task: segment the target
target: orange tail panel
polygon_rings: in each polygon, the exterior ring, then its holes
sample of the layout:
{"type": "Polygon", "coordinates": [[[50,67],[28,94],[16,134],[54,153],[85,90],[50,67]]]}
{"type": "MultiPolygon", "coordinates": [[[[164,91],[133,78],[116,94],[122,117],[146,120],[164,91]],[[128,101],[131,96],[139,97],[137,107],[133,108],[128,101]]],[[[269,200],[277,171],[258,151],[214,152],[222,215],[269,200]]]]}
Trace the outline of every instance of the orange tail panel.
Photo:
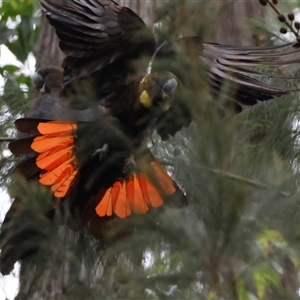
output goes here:
{"type": "MultiPolygon", "coordinates": [[[[29,159],[27,164],[22,164],[23,169],[29,166],[30,172],[24,170],[28,177],[38,174],[40,184],[51,187],[51,190],[56,198],[64,198],[78,184],[79,178],[78,161],[75,154],[75,139],[77,126],[77,122],[55,121],[46,121],[27,119],[23,119],[17,122],[19,128],[26,132],[35,132],[37,136],[25,139],[23,149],[33,150],[38,156],[34,159],[29,159]]],[[[102,187],[104,183],[99,182],[99,191],[96,195],[92,195],[95,209],[94,212],[98,217],[109,217],[114,215],[121,218],[125,218],[133,213],[144,214],[152,207],[156,208],[163,205],[164,197],[176,194],[177,188],[173,181],[164,168],[151,156],[146,165],[145,170],[137,172],[127,178],[120,178],[111,186],[107,188],[102,187]]],[[[12,146],[17,152],[17,148],[22,146],[22,139],[12,146]]],[[[86,199],[87,204],[91,199],[86,199]]]]}
{"type": "MultiPolygon", "coordinates": [[[[18,129],[24,132],[34,133],[39,136],[32,137],[30,147],[34,152],[39,153],[34,161],[31,158],[30,162],[34,162],[37,167],[40,168],[39,181],[43,185],[50,186],[55,197],[60,198],[64,197],[78,183],[79,177],[77,166],[77,160],[74,151],[74,133],[77,128],[77,122],[59,121],[46,121],[31,119],[21,119],[16,121],[16,125],[18,129]]],[[[22,140],[19,140],[13,148],[20,147],[22,148],[22,140]]],[[[24,139],[24,149],[26,149],[29,139],[24,139]]]]}
{"type": "Polygon", "coordinates": [[[97,201],[96,212],[100,217],[116,215],[121,218],[124,218],[128,216],[132,213],[144,214],[148,211],[150,207],[160,207],[163,203],[163,197],[166,196],[171,195],[176,192],[176,188],[172,180],[166,171],[162,168],[156,160],[151,163],[152,168],[151,173],[151,177],[146,174],[147,173],[140,172],[122,180],[117,181],[110,187],[105,190],[102,189],[96,196],[97,201]],[[155,180],[150,180],[154,177],[155,175],[155,180]]]}

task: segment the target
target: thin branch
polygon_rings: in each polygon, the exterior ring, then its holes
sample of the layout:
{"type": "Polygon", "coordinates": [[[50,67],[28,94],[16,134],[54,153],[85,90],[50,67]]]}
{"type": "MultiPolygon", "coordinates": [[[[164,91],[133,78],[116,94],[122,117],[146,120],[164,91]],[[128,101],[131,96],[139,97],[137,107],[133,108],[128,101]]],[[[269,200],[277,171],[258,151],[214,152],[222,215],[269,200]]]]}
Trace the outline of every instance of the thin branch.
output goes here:
{"type": "MultiPolygon", "coordinates": [[[[242,177],[234,174],[222,171],[216,169],[212,169],[204,167],[200,167],[208,171],[212,172],[221,176],[224,176],[230,179],[244,183],[250,186],[262,189],[267,189],[268,187],[268,186],[259,182],[242,177]]],[[[284,197],[290,197],[291,195],[291,193],[280,191],[279,194],[284,197]]]]}
{"type": "Polygon", "coordinates": [[[3,142],[10,142],[15,140],[15,138],[13,137],[0,137],[0,143],[3,142]]]}
{"type": "MultiPolygon", "coordinates": [[[[294,24],[294,14],[292,13],[288,14],[288,18],[290,22],[288,22],[288,21],[284,15],[285,14],[282,14],[276,6],[277,5],[277,1],[271,0],[259,0],[260,4],[264,6],[268,4],[275,12],[277,15],[280,22],[286,25],[295,36],[297,39],[298,44],[299,42],[299,29],[297,28],[298,26],[296,21],[294,24]],[[295,25],[295,29],[294,27],[295,25]]],[[[283,32],[281,33],[285,33],[287,32],[283,32]]]]}
{"type": "MultiPolygon", "coordinates": [[[[229,172],[222,171],[217,169],[213,169],[201,166],[199,168],[203,169],[210,172],[214,173],[218,175],[226,177],[232,180],[238,181],[253,187],[261,189],[267,189],[272,187],[254,180],[248,179],[247,178],[236,175],[229,172]]],[[[279,194],[280,196],[285,197],[289,197],[293,194],[288,192],[282,191],[280,191],[279,194]]],[[[174,165],[173,164],[169,162],[165,162],[164,165],[165,166],[170,166],[174,167],[174,165]]]]}

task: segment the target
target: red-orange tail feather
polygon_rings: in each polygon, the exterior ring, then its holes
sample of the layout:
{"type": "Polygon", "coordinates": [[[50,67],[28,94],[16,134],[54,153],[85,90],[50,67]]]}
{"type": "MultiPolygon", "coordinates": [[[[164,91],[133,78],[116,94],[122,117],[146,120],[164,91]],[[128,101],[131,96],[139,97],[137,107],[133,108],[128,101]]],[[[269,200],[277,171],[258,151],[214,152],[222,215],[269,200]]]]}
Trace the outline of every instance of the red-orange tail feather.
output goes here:
{"type": "Polygon", "coordinates": [[[20,131],[37,135],[33,137],[19,140],[10,143],[9,148],[15,154],[29,154],[36,153],[37,155],[34,160],[30,159],[20,164],[19,169],[28,179],[28,174],[32,175],[39,173],[39,181],[42,185],[50,186],[55,197],[60,198],[66,196],[71,189],[75,186],[78,181],[77,161],[74,149],[74,134],[77,128],[77,122],[59,121],[50,121],[30,119],[20,119],[16,121],[16,126],[20,131]],[[36,166],[40,171],[38,172],[36,166]]]}
{"type": "MultiPolygon", "coordinates": [[[[77,137],[77,130],[79,126],[77,122],[36,120],[30,119],[21,119],[16,121],[16,125],[19,130],[25,132],[36,135],[35,136],[20,140],[15,141],[10,144],[11,151],[16,154],[35,154],[35,156],[21,163],[18,168],[27,179],[37,177],[41,184],[49,187],[53,193],[54,198],[66,198],[71,191],[83,181],[87,179],[81,177],[81,170],[78,163],[79,159],[75,144],[77,137]]],[[[148,153],[144,158],[138,157],[142,163],[137,162],[137,170],[129,176],[122,175],[117,177],[114,183],[109,185],[99,179],[96,183],[96,191],[86,193],[78,213],[81,219],[80,223],[83,226],[93,220],[93,232],[95,229],[96,219],[101,218],[105,219],[109,217],[116,216],[120,218],[125,218],[133,214],[145,214],[149,209],[162,206],[165,198],[173,195],[177,193],[179,189],[163,167],[148,153]]],[[[91,150],[90,159],[93,160],[93,150],[91,150]]],[[[57,201],[53,200],[53,204],[51,208],[56,205],[57,201]]],[[[86,177],[93,174],[84,173],[86,177]]],[[[107,173],[111,169],[106,169],[107,173]]],[[[98,160],[99,168],[101,165],[98,160]]]]}
{"type": "Polygon", "coordinates": [[[157,161],[151,161],[151,177],[144,172],[139,172],[134,174],[128,178],[116,181],[112,186],[108,188],[103,192],[103,188],[97,195],[98,204],[96,207],[96,211],[99,217],[116,215],[121,218],[124,218],[128,216],[132,213],[142,214],[147,212],[150,207],[160,207],[163,203],[163,198],[176,192],[176,188],[173,181],[165,170],[160,165],[157,161]],[[152,181],[154,173],[156,176],[152,181]]]}

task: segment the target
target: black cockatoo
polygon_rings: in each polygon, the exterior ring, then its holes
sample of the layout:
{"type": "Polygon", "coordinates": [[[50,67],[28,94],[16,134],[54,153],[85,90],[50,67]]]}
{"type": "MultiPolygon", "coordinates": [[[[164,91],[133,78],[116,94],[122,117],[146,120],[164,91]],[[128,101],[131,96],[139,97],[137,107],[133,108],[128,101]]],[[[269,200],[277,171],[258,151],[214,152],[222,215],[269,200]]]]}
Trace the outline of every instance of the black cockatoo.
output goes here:
{"type": "MultiPolygon", "coordinates": [[[[278,66],[295,62],[294,58],[288,58],[296,52],[291,44],[274,47],[257,48],[219,45],[210,43],[204,44],[196,37],[185,37],[158,45],[151,31],[135,13],[111,0],[64,0],[58,1],[42,0],[41,5],[51,25],[56,29],[61,49],[66,55],[61,69],[53,67],[43,68],[39,70],[33,81],[41,93],[25,118],[16,121],[17,130],[28,136],[10,143],[9,148],[16,155],[30,155],[30,157],[18,165],[17,170],[28,180],[38,180],[42,185],[49,186],[53,194],[53,199],[48,212],[60,207],[71,229],[79,229],[87,225],[95,238],[103,238],[102,223],[113,217],[126,218],[132,213],[145,213],[152,207],[160,207],[166,199],[180,206],[186,204],[186,198],[176,184],[143,143],[150,131],[156,130],[164,140],[192,122],[191,106],[180,99],[178,89],[189,88],[188,76],[183,76],[185,69],[180,69],[174,64],[161,71],[160,62],[167,58],[173,61],[180,60],[180,49],[190,48],[197,53],[197,62],[206,66],[209,72],[209,81],[214,97],[220,93],[222,82],[226,79],[235,85],[222,108],[226,109],[227,101],[236,112],[241,111],[242,105],[253,105],[258,101],[264,101],[293,91],[265,84],[262,80],[273,76],[249,68],[263,65],[278,66]]],[[[13,262],[24,257],[21,253],[9,258],[9,250],[16,239],[12,226],[7,230],[3,227],[0,238],[2,247],[2,274],[10,271],[13,262]]],[[[18,197],[7,214],[3,225],[12,222],[22,200],[18,197]]],[[[290,79],[277,75],[277,79],[290,79]]]]}

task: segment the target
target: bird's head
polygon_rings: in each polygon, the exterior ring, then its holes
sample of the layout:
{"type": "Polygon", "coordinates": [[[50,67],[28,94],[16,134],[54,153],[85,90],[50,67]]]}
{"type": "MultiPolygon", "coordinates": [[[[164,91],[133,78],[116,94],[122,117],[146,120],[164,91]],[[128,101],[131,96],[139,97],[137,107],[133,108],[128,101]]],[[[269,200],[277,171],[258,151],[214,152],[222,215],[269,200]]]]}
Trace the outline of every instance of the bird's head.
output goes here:
{"type": "Polygon", "coordinates": [[[46,66],[48,67],[43,67],[38,69],[32,78],[32,83],[35,88],[40,92],[43,94],[44,93],[58,92],[62,89],[63,69],[59,67],[53,66],[46,66]]]}
{"type": "Polygon", "coordinates": [[[169,72],[156,72],[154,73],[148,74],[140,81],[139,92],[140,90],[139,96],[139,100],[142,106],[151,110],[167,111],[171,103],[178,84],[178,80],[176,76],[169,72]]]}

